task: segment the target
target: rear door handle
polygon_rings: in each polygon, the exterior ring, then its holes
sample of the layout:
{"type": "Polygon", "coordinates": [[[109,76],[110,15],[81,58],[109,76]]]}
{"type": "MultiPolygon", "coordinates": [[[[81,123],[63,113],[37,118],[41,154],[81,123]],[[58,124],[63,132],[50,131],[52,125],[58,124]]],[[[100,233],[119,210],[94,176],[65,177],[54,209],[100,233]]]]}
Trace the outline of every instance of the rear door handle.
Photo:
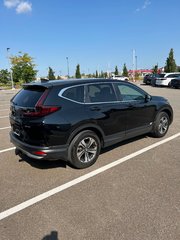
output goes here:
{"type": "Polygon", "coordinates": [[[128,104],[128,108],[134,108],[134,105],[130,103],[128,104]]]}
{"type": "Polygon", "coordinates": [[[89,108],[93,111],[100,111],[101,110],[100,107],[96,106],[92,106],[89,108]]]}

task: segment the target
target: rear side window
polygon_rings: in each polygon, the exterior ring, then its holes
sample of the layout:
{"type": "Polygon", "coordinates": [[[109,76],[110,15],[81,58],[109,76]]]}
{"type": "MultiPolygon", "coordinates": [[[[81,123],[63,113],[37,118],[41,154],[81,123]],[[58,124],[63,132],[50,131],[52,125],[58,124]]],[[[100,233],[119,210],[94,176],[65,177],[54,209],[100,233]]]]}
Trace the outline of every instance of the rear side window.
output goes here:
{"type": "Polygon", "coordinates": [[[88,98],[89,102],[93,103],[104,102],[108,102],[117,101],[112,84],[108,84],[108,83],[103,84],[99,83],[100,84],[91,84],[87,86],[88,94],[88,98]]]}
{"type": "Polygon", "coordinates": [[[25,107],[35,107],[36,104],[44,92],[46,90],[43,88],[24,88],[26,89],[22,89],[12,100],[13,103],[18,106],[25,107]]]}
{"type": "Polygon", "coordinates": [[[72,87],[65,90],[62,94],[63,97],[77,102],[83,103],[84,101],[84,86],[75,86],[77,87],[72,87]]]}

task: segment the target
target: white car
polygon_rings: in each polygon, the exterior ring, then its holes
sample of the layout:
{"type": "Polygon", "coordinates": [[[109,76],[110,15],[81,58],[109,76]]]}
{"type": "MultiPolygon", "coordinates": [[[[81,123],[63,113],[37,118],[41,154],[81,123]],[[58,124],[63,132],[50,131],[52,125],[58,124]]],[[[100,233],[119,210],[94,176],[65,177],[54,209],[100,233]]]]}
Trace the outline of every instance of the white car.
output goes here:
{"type": "Polygon", "coordinates": [[[129,78],[126,76],[116,75],[112,75],[111,79],[120,80],[125,81],[129,81],[129,78]]]}
{"type": "Polygon", "coordinates": [[[157,78],[156,81],[156,86],[169,86],[170,88],[171,84],[171,80],[175,78],[180,77],[180,72],[174,72],[170,73],[165,73],[164,77],[162,78],[157,78]]]}

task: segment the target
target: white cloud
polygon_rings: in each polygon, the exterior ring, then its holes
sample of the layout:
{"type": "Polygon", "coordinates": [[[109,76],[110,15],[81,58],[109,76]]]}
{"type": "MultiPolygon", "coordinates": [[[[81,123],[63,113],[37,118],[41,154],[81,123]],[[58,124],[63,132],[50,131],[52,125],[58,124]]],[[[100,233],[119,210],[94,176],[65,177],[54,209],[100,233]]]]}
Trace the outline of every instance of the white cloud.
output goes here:
{"type": "Polygon", "coordinates": [[[30,12],[32,11],[32,4],[28,2],[20,2],[22,3],[18,4],[18,7],[17,5],[16,11],[18,14],[30,12]]]}
{"type": "Polygon", "coordinates": [[[136,9],[136,12],[138,12],[142,10],[145,10],[150,4],[151,6],[151,1],[149,0],[145,0],[142,6],[136,9]]]}
{"type": "Polygon", "coordinates": [[[8,8],[12,8],[17,6],[20,2],[20,0],[4,0],[4,5],[8,8]]]}
{"type": "Polygon", "coordinates": [[[27,13],[32,11],[32,3],[28,2],[29,1],[19,0],[4,0],[4,6],[8,8],[14,8],[16,9],[16,13],[20,14],[23,13],[27,13]]]}
{"type": "Polygon", "coordinates": [[[146,9],[151,3],[151,1],[149,0],[145,0],[144,5],[143,3],[142,9],[146,9]]]}

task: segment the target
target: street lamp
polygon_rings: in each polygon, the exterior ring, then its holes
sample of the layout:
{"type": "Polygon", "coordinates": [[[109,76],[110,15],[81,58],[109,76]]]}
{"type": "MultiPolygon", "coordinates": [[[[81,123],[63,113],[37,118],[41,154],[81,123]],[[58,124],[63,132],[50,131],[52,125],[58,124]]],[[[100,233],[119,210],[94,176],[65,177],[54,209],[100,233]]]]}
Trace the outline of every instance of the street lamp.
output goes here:
{"type": "Polygon", "coordinates": [[[14,88],[13,75],[12,73],[10,60],[9,53],[10,48],[7,48],[7,55],[9,66],[10,76],[11,80],[12,90],[16,89],[14,88]]]}
{"type": "Polygon", "coordinates": [[[68,78],[69,80],[69,61],[68,57],[66,57],[67,63],[67,68],[68,78]]]}

